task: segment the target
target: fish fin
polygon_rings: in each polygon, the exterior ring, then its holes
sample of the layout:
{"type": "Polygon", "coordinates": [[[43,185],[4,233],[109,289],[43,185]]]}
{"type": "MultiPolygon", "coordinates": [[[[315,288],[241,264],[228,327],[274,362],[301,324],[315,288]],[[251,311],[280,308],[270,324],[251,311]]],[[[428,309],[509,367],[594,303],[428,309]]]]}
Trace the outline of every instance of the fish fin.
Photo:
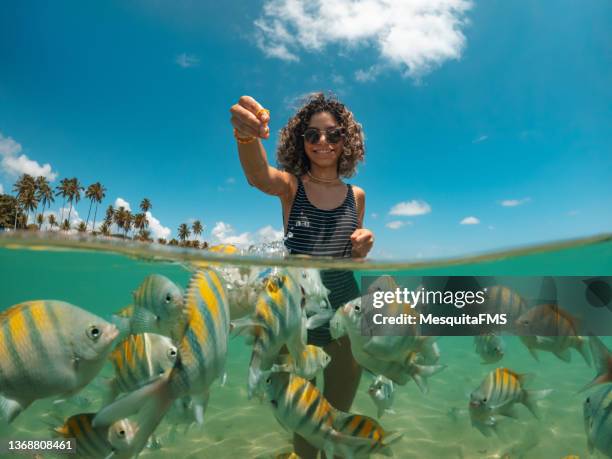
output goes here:
{"type": "Polygon", "coordinates": [[[152,312],[147,309],[143,307],[134,307],[134,312],[131,321],[131,333],[136,334],[148,332],[156,332],[158,327],[157,326],[157,317],[152,312]]]}
{"type": "Polygon", "coordinates": [[[527,346],[527,348],[529,352],[532,356],[537,362],[540,362],[539,356],[536,350],[536,349],[533,348],[529,346],[527,346]]]}
{"type": "Polygon", "coordinates": [[[146,385],[114,401],[114,402],[100,410],[92,420],[92,426],[94,427],[110,425],[119,420],[135,414],[140,411],[144,404],[152,398],[155,401],[165,398],[170,398],[168,395],[168,372],[165,375],[146,385]]]}
{"type": "Polygon", "coordinates": [[[363,350],[368,353],[372,357],[380,359],[387,359],[389,352],[389,346],[380,340],[376,337],[372,337],[367,343],[363,345],[363,350]]]}
{"type": "Polygon", "coordinates": [[[428,366],[415,364],[411,364],[411,367],[415,367],[416,371],[411,373],[413,379],[422,393],[426,394],[428,391],[428,385],[427,378],[443,370],[448,366],[444,365],[432,365],[428,366]]]}
{"type": "Polygon", "coordinates": [[[563,350],[556,350],[552,353],[560,359],[568,363],[572,362],[571,361],[571,353],[569,349],[570,348],[567,348],[563,350]]]}
{"type": "Polygon", "coordinates": [[[610,363],[612,360],[612,353],[603,342],[600,338],[594,335],[590,335],[589,343],[595,366],[597,373],[597,375],[591,383],[584,388],[595,386],[593,385],[612,382],[612,367],[610,363]]]}
{"type": "Polygon", "coordinates": [[[293,372],[293,366],[292,366],[288,364],[273,364],[271,368],[271,372],[285,372],[289,373],[293,372]]]}
{"type": "Polygon", "coordinates": [[[116,326],[119,331],[119,334],[117,338],[117,342],[123,341],[131,332],[131,318],[127,317],[122,317],[115,315],[111,315],[111,322],[116,326]]]}
{"type": "Polygon", "coordinates": [[[574,347],[582,356],[589,367],[593,366],[592,365],[591,359],[591,355],[587,347],[587,341],[584,337],[580,336],[576,336],[574,347]]]}
{"type": "Polygon", "coordinates": [[[544,390],[534,391],[530,391],[524,390],[522,402],[532,413],[536,418],[536,419],[540,419],[536,403],[536,401],[546,397],[554,391],[551,389],[546,389],[544,390]]]}
{"type": "Polygon", "coordinates": [[[501,415],[515,419],[519,418],[518,414],[515,409],[513,405],[514,404],[509,404],[498,411],[500,415],[501,415]]]}
{"type": "Polygon", "coordinates": [[[8,398],[0,395],[0,416],[10,424],[19,414],[29,406],[29,403],[21,403],[13,399],[8,398]]]}
{"type": "Polygon", "coordinates": [[[260,385],[262,378],[263,374],[261,368],[261,357],[255,348],[252,354],[251,360],[248,371],[247,392],[247,397],[250,401],[254,395],[259,394],[260,389],[260,385]]]}
{"type": "Polygon", "coordinates": [[[312,330],[326,324],[331,320],[334,315],[334,311],[330,312],[320,312],[310,317],[306,321],[306,327],[308,330],[312,330]]]}
{"type": "Polygon", "coordinates": [[[133,439],[131,449],[136,458],[146,446],[150,438],[171,406],[173,401],[170,396],[167,382],[161,383],[159,379],[155,382],[160,384],[151,395],[142,407],[138,414],[138,421],[139,428],[133,439]]]}
{"type": "Polygon", "coordinates": [[[262,323],[248,316],[240,318],[230,322],[230,333],[232,337],[243,336],[253,336],[254,334],[255,327],[262,326],[262,323]]]}
{"type": "Polygon", "coordinates": [[[111,459],[115,456],[115,452],[114,450],[112,451],[106,456],[105,457],[104,459],[111,459]]]}
{"type": "Polygon", "coordinates": [[[399,432],[390,432],[385,435],[384,440],[383,442],[385,446],[389,446],[395,443],[400,440],[403,436],[403,433],[399,432]]]}
{"type": "Polygon", "coordinates": [[[208,405],[209,397],[208,391],[204,396],[193,397],[194,416],[198,425],[202,425],[204,421],[204,414],[208,405]]]}
{"type": "Polygon", "coordinates": [[[384,408],[380,407],[378,407],[377,412],[377,417],[379,418],[383,417],[381,416],[387,411],[384,408]]]}

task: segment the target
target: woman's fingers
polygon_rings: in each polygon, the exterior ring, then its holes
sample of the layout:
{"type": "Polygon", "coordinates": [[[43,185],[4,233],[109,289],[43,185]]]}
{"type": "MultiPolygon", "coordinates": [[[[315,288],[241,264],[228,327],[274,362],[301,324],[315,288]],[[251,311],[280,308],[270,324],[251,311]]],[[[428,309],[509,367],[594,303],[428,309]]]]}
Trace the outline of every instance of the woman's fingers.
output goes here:
{"type": "Polygon", "coordinates": [[[245,136],[259,136],[259,128],[254,128],[248,124],[244,123],[240,118],[233,116],[232,115],[231,122],[234,128],[241,134],[245,136]]]}
{"type": "MultiPolygon", "coordinates": [[[[239,103],[232,106],[230,110],[232,117],[232,123],[234,123],[234,119],[241,124],[250,128],[251,135],[255,135],[259,137],[267,138],[269,134],[269,130],[267,123],[269,120],[269,114],[264,110],[258,107],[261,107],[255,100],[248,96],[244,96],[240,98],[239,103]],[[256,116],[259,111],[259,118],[256,116]]],[[[239,129],[235,124],[234,126],[239,129]]]]}
{"type": "Polygon", "coordinates": [[[252,113],[259,120],[263,123],[269,122],[269,112],[260,104],[253,98],[249,96],[242,96],[239,100],[238,104],[240,105],[252,113]]]}

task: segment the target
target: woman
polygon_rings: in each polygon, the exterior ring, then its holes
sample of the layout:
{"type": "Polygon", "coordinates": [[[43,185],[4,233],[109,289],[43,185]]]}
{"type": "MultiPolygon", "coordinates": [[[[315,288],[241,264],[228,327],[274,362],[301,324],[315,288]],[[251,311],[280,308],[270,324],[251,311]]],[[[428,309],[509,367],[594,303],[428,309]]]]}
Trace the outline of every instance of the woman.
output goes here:
{"type": "MultiPolygon", "coordinates": [[[[343,183],[341,177],[351,177],[365,156],[362,129],[346,106],[334,98],[317,93],[308,97],[304,104],[281,131],[277,157],[279,169],[270,166],[261,140],[269,137],[269,113],[253,97],[243,96],[230,110],[241,163],[248,182],[265,193],[279,197],[282,205],[285,234],[285,244],[290,253],[341,258],[365,258],[372,247],[374,239],[373,232],[362,227],[365,210],[365,193],[361,188],[343,183]]],[[[324,397],[336,408],[347,412],[350,408],[360,381],[361,369],[353,359],[347,337],[332,341],[328,324],[308,332],[308,343],[323,347],[332,359],[324,374],[324,397]]],[[[330,291],[329,299],[332,307],[336,308],[359,295],[359,289],[351,271],[326,270],[321,273],[323,282],[330,291]]],[[[317,451],[301,437],[294,435],[294,450],[303,459],[316,458],[317,451]]]]}

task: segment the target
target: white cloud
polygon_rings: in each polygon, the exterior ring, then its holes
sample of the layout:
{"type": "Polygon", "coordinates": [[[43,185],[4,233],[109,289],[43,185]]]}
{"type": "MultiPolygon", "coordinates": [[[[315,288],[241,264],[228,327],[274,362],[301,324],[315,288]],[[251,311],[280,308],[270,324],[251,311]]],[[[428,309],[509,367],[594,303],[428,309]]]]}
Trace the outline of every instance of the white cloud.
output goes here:
{"type": "Polygon", "coordinates": [[[417,79],[443,64],[447,60],[460,58],[466,42],[462,30],[468,22],[465,16],[473,3],[467,0],[265,0],[262,17],[255,21],[257,46],[268,56],[290,61],[299,61],[299,51],[321,52],[329,45],[340,44],[352,51],[361,48],[374,47],[378,52],[379,63],[372,66],[369,70],[358,72],[356,78],[361,81],[373,78],[385,67],[396,67],[406,76],[417,79]]]}
{"type": "Polygon", "coordinates": [[[231,225],[224,222],[217,222],[211,232],[214,243],[218,243],[233,244],[237,246],[247,246],[252,244],[250,233],[246,232],[236,235],[235,229],[231,225]]]}
{"type": "Polygon", "coordinates": [[[38,162],[30,159],[24,154],[20,154],[22,150],[22,146],[10,137],[4,137],[0,132],[0,155],[2,158],[0,162],[3,171],[12,176],[18,176],[25,173],[35,177],[42,176],[46,177],[50,181],[54,181],[57,177],[58,173],[53,171],[51,165],[47,163],[41,166],[38,162]]]}
{"type": "Polygon", "coordinates": [[[270,224],[258,230],[256,233],[257,242],[262,243],[273,242],[278,241],[283,239],[284,233],[282,230],[278,230],[274,229],[270,224]]]}
{"type": "Polygon", "coordinates": [[[477,218],[473,216],[471,216],[464,218],[460,223],[460,224],[465,225],[475,225],[480,223],[480,220],[477,218]]]}
{"type": "Polygon", "coordinates": [[[530,201],[531,200],[529,197],[522,199],[519,200],[515,199],[510,199],[501,201],[501,205],[505,207],[515,207],[521,205],[530,201]]]}
{"type": "Polygon", "coordinates": [[[278,230],[269,225],[258,229],[253,235],[249,232],[245,232],[238,234],[232,225],[224,222],[217,222],[211,232],[213,239],[213,244],[222,243],[235,245],[241,247],[246,247],[250,245],[277,241],[282,239],[284,234],[282,230],[278,230]]]}
{"type": "Polygon", "coordinates": [[[146,216],[149,224],[148,228],[151,233],[151,235],[154,239],[163,238],[167,240],[170,239],[171,233],[171,229],[162,225],[158,219],[154,217],[150,211],[146,211],[146,216]]]}
{"type": "Polygon", "coordinates": [[[4,189],[2,184],[0,184],[0,194],[3,194],[4,193],[4,189]]]}
{"type": "Polygon", "coordinates": [[[392,222],[388,222],[385,226],[390,229],[395,230],[396,230],[404,226],[409,223],[407,223],[402,221],[390,221],[392,222]]]}
{"type": "Polygon", "coordinates": [[[480,143],[488,139],[488,135],[482,135],[472,141],[472,143],[480,143]]]}
{"type": "Polygon", "coordinates": [[[234,177],[230,177],[226,179],[225,183],[229,185],[235,184],[236,183],[236,179],[234,177]]]}
{"type": "Polygon", "coordinates": [[[372,213],[371,216],[371,218],[376,219],[377,219],[379,215],[377,214],[379,213],[372,213]]]}
{"type": "Polygon", "coordinates": [[[580,214],[580,211],[578,210],[572,210],[567,213],[568,216],[573,217],[574,217],[580,214]]]}
{"type": "Polygon", "coordinates": [[[131,208],[129,203],[120,197],[118,197],[115,202],[114,204],[114,208],[117,209],[120,207],[122,207],[127,210],[131,212],[131,208]]]}
{"type": "Polygon", "coordinates": [[[488,228],[489,230],[493,230],[496,228],[492,225],[489,225],[488,228]]]}
{"type": "Polygon", "coordinates": [[[344,78],[342,75],[334,74],[332,76],[332,82],[336,85],[343,85],[345,82],[344,78]]]}
{"type": "Polygon", "coordinates": [[[200,60],[197,56],[185,53],[181,53],[176,57],[175,62],[178,65],[183,68],[190,68],[199,65],[200,60]]]}
{"type": "Polygon", "coordinates": [[[401,202],[393,206],[391,210],[389,211],[389,215],[406,216],[411,216],[422,215],[427,214],[431,212],[431,206],[424,201],[416,200],[401,202]]]}

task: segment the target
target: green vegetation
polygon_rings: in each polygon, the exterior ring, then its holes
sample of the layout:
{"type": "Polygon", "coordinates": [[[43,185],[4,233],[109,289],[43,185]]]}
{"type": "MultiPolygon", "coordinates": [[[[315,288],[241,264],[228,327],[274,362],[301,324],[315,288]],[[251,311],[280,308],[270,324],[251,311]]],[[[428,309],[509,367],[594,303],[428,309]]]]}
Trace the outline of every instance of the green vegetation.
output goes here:
{"type": "Polygon", "coordinates": [[[173,238],[169,241],[164,238],[153,239],[149,226],[148,212],[152,209],[152,202],[147,198],[143,198],[139,206],[141,213],[133,214],[122,206],[116,209],[111,205],[107,207],[102,224],[96,230],[96,223],[98,208],[106,196],[106,188],[98,181],[84,188],[77,177],[61,179],[54,191],[46,177],[40,176],[35,178],[28,174],[23,174],[15,183],[12,189],[15,195],[0,194],[0,230],[54,230],[58,228],[63,231],[76,230],[80,233],[89,233],[95,236],[111,237],[178,246],[206,249],[209,243],[198,241],[205,227],[196,219],[191,226],[185,223],[181,224],[178,229],[178,240],[173,238]],[[71,222],[72,211],[76,208],[82,196],[84,191],[84,197],[90,201],[86,221],[71,222]],[[55,201],[55,197],[62,197],[61,213],[59,217],[54,213],[48,211],[55,201]],[[68,202],[68,214],[65,219],[64,211],[68,202]],[[91,227],[89,223],[93,208],[93,217],[91,227]],[[193,233],[194,239],[188,239],[193,233]]]}

